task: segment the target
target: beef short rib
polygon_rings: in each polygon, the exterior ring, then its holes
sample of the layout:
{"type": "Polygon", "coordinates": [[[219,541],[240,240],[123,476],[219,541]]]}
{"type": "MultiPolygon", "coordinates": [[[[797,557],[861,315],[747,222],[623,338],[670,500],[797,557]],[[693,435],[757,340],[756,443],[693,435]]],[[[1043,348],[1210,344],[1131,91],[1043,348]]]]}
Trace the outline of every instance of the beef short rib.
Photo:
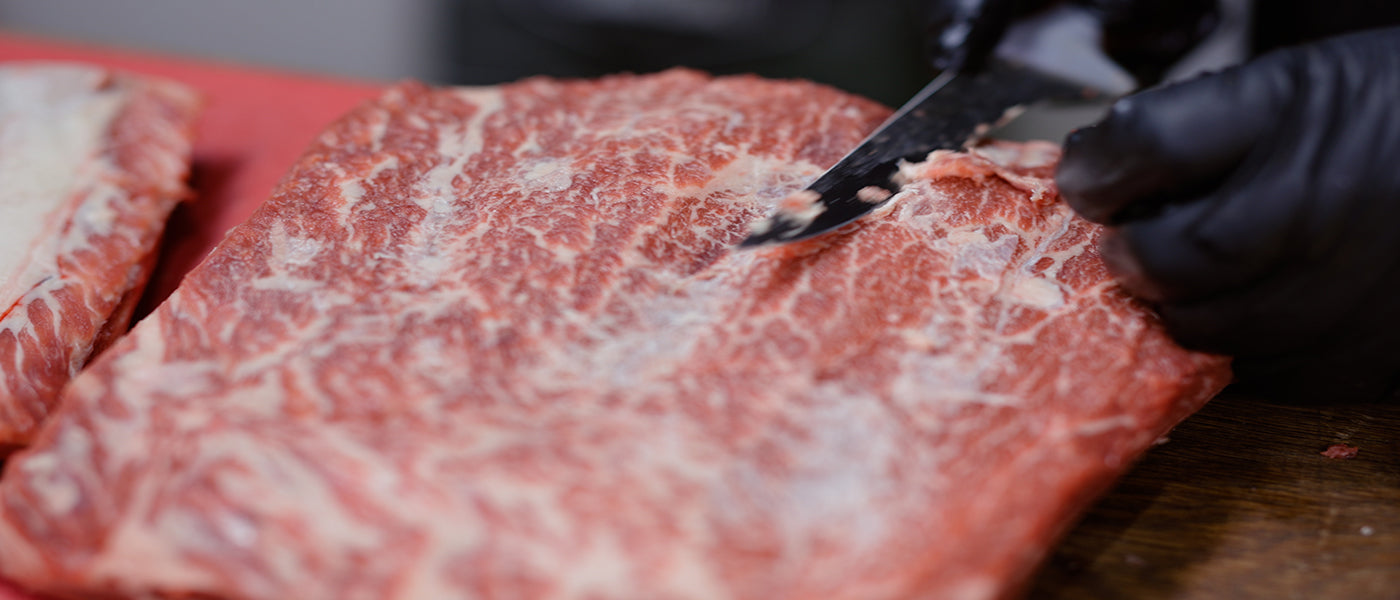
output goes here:
{"type": "Polygon", "coordinates": [[[320,137],[251,220],[237,228],[164,304],[71,385],[60,412],[0,482],[0,570],[32,588],[55,593],[233,598],[814,599],[991,598],[1014,593],[1077,511],[1165,430],[1206,401],[1227,379],[1223,360],[1175,348],[1149,313],[1113,285],[1093,247],[1098,232],[1058,201],[1050,176],[1058,149],[1048,144],[998,145],[905,167],[906,189],[874,215],[831,235],[780,248],[734,251],[748,225],[841,156],[888,113],[873,103],[810,83],[676,72],[585,81],[531,80],[496,88],[440,89],[403,85],[343,118],[320,137]]]}
{"type": "Polygon", "coordinates": [[[192,91],[174,83],[109,72],[98,67],[53,63],[20,63],[0,66],[0,447],[25,443],[53,407],[60,390],[97,350],[127,328],[132,310],[146,281],[167,216],[184,194],[198,100],[192,91]]]}

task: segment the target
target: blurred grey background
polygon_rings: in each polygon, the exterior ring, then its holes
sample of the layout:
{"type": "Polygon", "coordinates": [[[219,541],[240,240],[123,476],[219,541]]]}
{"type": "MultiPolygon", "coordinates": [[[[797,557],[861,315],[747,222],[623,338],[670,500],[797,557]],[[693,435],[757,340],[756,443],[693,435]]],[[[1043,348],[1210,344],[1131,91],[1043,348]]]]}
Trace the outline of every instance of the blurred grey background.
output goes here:
{"type": "Polygon", "coordinates": [[[354,78],[388,81],[411,77],[435,83],[494,84],[530,75],[593,76],[624,70],[649,71],[680,63],[718,73],[753,72],[772,77],[799,77],[817,80],[891,104],[901,103],[932,75],[921,59],[922,23],[915,10],[916,0],[113,0],[0,0],[0,28],[48,37],[354,78]]]}
{"type": "MultiPolygon", "coordinates": [[[[681,64],[720,74],[750,72],[769,77],[814,79],[897,107],[933,76],[922,57],[925,0],[0,0],[0,29],[58,39],[372,81],[412,78],[440,84],[497,84],[532,75],[587,77],[622,71],[645,72],[681,64]]],[[[1312,39],[1356,27],[1356,15],[1375,15],[1377,23],[1400,22],[1400,1],[1377,0],[1220,0],[1221,18],[1217,32],[1176,68],[1175,78],[1237,62],[1253,49],[1312,39]]],[[[1065,118],[1037,119],[1037,112],[1019,120],[1009,137],[1057,138],[1071,127],[1093,121],[1103,109],[1099,105],[1075,108],[1065,118]]]]}

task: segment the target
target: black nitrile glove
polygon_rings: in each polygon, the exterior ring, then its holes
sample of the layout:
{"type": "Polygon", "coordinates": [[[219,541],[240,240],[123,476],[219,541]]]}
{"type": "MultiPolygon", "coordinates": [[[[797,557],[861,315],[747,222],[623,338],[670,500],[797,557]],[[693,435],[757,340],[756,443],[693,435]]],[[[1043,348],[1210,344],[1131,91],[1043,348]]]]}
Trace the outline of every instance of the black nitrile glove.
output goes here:
{"type": "Polygon", "coordinates": [[[1394,390],[1400,373],[1400,28],[1356,34],[1276,52],[1221,73],[1143,92],[1120,100],[1102,123],[1070,134],[1056,178],[1064,198],[1087,219],[1116,225],[1103,242],[1104,257],[1128,289],[1155,303],[1170,332],[1185,346],[1235,356],[1238,381],[1314,397],[1377,397],[1394,390]]]}
{"type": "MultiPolygon", "coordinates": [[[[1103,30],[1102,48],[1105,54],[1130,72],[1142,84],[1156,83],[1168,68],[1205,37],[1214,26],[1218,11],[1217,0],[1069,0],[1069,3],[1090,9],[1096,14],[1103,30]]],[[[937,0],[926,3],[928,56],[936,69],[975,70],[994,50],[998,42],[1013,21],[1059,3],[1065,0],[937,0]]]]}

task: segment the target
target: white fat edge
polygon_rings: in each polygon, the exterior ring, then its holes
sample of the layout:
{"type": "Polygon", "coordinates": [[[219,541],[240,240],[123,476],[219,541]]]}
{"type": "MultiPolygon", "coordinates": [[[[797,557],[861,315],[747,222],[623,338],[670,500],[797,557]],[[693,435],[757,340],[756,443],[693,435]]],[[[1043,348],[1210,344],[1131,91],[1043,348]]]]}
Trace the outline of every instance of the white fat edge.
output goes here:
{"type": "Polygon", "coordinates": [[[99,156],[104,137],[125,99],[123,93],[95,91],[106,74],[100,70],[81,67],[48,66],[41,68],[12,67],[0,69],[0,147],[24,150],[0,153],[0,220],[9,234],[0,237],[0,307],[13,305],[26,291],[56,271],[55,258],[61,242],[59,221],[75,208],[69,203],[87,201],[72,195],[105,167],[99,156]]]}

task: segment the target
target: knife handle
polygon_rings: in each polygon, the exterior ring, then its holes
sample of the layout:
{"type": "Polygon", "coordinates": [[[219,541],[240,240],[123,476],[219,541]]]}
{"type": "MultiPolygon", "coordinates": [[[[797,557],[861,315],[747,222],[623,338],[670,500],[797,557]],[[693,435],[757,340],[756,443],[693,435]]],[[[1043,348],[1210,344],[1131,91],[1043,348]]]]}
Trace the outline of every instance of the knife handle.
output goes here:
{"type": "Polygon", "coordinates": [[[925,4],[926,40],[926,55],[933,67],[939,71],[975,72],[981,69],[1014,18],[1052,4],[1051,0],[936,0],[925,4]]]}
{"type": "MultiPolygon", "coordinates": [[[[1220,18],[1218,0],[1074,0],[1069,3],[1090,10],[1102,28],[1101,50],[1134,76],[1141,86],[1158,82],[1169,68],[1213,31],[1220,18]]],[[[936,69],[975,73],[983,68],[1012,22],[1055,4],[1054,0],[937,0],[925,3],[926,35],[926,51],[929,61],[936,69]]]]}

